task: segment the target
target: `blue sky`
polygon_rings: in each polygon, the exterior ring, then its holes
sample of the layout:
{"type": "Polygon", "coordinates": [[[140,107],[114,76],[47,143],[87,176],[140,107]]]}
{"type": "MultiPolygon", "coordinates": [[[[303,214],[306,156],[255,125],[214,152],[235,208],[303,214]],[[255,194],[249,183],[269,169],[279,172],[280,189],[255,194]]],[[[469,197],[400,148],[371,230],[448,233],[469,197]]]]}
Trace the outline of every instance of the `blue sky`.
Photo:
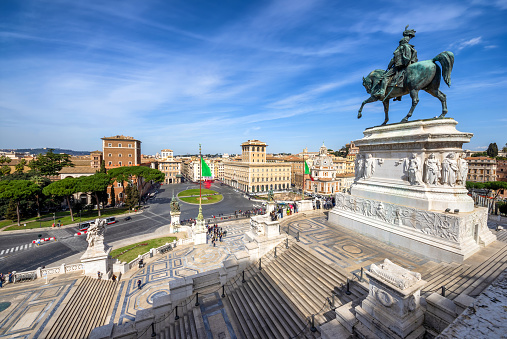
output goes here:
{"type": "MultiPolygon", "coordinates": [[[[305,146],[314,151],[324,142],[329,148],[338,149],[347,142],[361,138],[365,128],[380,124],[383,120],[382,103],[367,104],[359,121],[356,116],[361,102],[368,97],[360,79],[372,70],[386,67],[407,23],[418,32],[413,40],[420,60],[430,59],[446,49],[455,53],[451,89],[442,82],[441,89],[448,97],[449,116],[457,119],[459,131],[475,133],[468,149],[481,150],[494,141],[501,147],[507,142],[507,57],[507,1],[380,1],[328,1],[322,0],[238,1],[105,1],[1,0],[0,8],[0,148],[56,147],[90,151],[101,148],[101,137],[122,134],[142,140],[142,153],[153,154],[164,148],[172,148],[176,154],[196,153],[200,142],[205,153],[240,153],[240,143],[250,139],[259,139],[268,143],[268,152],[300,152],[305,146]]],[[[423,91],[412,119],[428,118],[441,114],[440,102],[423,91]]],[[[399,122],[410,109],[409,96],[391,105],[390,122],[399,122]]]]}

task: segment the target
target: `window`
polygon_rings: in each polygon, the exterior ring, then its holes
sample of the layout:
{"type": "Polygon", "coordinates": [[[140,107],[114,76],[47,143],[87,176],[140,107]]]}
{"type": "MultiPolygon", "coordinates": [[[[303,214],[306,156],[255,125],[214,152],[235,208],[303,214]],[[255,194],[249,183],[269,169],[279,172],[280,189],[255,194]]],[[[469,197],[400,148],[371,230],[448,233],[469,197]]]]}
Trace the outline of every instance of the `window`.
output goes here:
{"type": "Polygon", "coordinates": [[[109,152],[108,157],[112,157],[112,154],[110,153],[109,152]]]}
{"type": "Polygon", "coordinates": [[[128,157],[132,157],[132,154],[128,154],[128,157]]]}
{"type": "Polygon", "coordinates": [[[132,144],[128,144],[128,147],[131,148],[132,148],[132,144]]]}
{"type": "Polygon", "coordinates": [[[118,154],[119,157],[123,157],[122,156],[121,152],[120,154],[118,154]]]}
{"type": "Polygon", "coordinates": [[[122,187],[122,184],[121,183],[117,183],[117,187],[122,187]]]}
{"type": "Polygon", "coordinates": [[[132,165],[132,162],[130,160],[128,164],[131,165],[132,165]]]}
{"type": "Polygon", "coordinates": [[[122,162],[120,160],[119,162],[119,166],[122,166],[122,162]]]}
{"type": "Polygon", "coordinates": [[[108,143],[108,147],[112,147],[112,143],[108,143]]]}
{"type": "Polygon", "coordinates": [[[112,165],[112,162],[110,161],[109,160],[108,165],[112,165]]]}
{"type": "Polygon", "coordinates": [[[119,142],[118,147],[122,147],[122,144],[120,143],[119,142]]]}

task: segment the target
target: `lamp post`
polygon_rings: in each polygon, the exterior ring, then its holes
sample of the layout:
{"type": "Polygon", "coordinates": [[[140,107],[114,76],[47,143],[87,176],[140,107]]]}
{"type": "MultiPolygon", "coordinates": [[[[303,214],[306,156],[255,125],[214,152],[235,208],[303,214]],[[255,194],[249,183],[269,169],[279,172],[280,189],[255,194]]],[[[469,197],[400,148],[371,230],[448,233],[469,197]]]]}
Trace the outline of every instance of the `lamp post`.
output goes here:
{"type": "Polygon", "coordinates": [[[54,219],[53,226],[55,226],[56,222],[56,212],[52,213],[54,214],[54,219]]]}

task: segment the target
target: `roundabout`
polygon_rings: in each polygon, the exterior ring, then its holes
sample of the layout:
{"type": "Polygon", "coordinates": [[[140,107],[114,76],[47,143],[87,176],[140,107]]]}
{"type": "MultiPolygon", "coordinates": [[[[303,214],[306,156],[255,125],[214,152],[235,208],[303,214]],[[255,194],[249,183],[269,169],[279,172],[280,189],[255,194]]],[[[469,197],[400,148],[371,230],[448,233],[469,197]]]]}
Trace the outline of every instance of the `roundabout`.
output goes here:
{"type": "MultiPolygon", "coordinates": [[[[223,196],[218,192],[213,190],[207,189],[201,189],[202,199],[201,204],[212,204],[217,203],[223,200],[223,196]]],[[[199,204],[199,189],[189,189],[181,192],[177,195],[178,199],[186,203],[193,204],[199,204]]]]}

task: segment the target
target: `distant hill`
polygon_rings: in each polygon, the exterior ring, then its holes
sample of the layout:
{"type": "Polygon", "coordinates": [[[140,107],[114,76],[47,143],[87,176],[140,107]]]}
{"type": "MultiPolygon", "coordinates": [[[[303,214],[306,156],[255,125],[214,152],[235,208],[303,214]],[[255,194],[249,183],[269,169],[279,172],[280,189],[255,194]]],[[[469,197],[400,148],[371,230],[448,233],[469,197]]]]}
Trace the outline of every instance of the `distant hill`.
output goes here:
{"type": "MultiPolygon", "coordinates": [[[[51,148],[32,148],[28,149],[0,149],[0,151],[9,152],[11,151],[23,153],[28,152],[31,154],[36,154],[34,155],[42,154],[40,153],[44,154],[51,148]]],[[[54,148],[54,153],[59,154],[66,154],[78,156],[85,155],[89,155],[91,151],[78,151],[70,150],[66,149],[54,148]]]]}

